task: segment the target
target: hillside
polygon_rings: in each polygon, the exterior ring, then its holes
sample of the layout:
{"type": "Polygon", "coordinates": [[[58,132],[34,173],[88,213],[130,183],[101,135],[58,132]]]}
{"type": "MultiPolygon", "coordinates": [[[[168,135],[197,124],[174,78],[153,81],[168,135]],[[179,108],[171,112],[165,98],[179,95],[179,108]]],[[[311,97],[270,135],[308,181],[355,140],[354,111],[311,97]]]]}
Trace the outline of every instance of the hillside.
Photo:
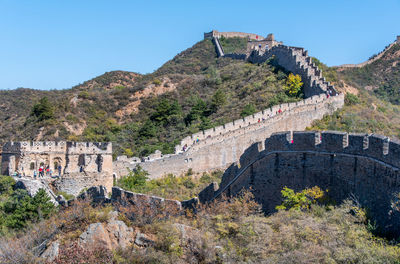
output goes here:
{"type": "MultiPolygon", "coordinates": [[[[114,143],[115,154],[124,153],[128,155],[143,156],[153,152],[158,149],[165,153],[171,153],[176,143],[185,136],[195,132],[228,122],[241,116],[250,114],[281,102],[287,102],[299,100],[285,95],[284,86],[287,76],[285,72],[268,64],[254,65],[225,58],[217,59],[214,47],[210,40],[204,40],[177,55],[152,74],[143,75],[127,72],[110,72],[67,90],[57,91],[40,91],[28,90],[2,91],[0,105],[5,105],[8,115],[3,110],[0,122],[2,127],[0,138],[3,142],[7,140],[57,140],[66,139],[71,140],[110,141],[114,143]],[[33,106],[46,95],[51,105],[47,108],[51,113],[49,118],[42,119],[32,113],[33,106]]],[[[232,42],[231,47],[237,45],[241,48],[243,43],[232,42]]]]}
{"type": "Polygon", "coordinates": [[[339,78],[344,80],[347,83],[358,88],[362,88],[373,92],[381,98],[394,104],[399,105],[400,103],[400,44],[396,44],[384,53],[382,57],[372,63],[360,68],[338,68],[337,70],[339,78]]]}
{"type": "MultiPolygon", "coordinates": [[[[324,201],[324,192],[316,188],[304,190],[308,193],[306,200],[289,196],[282,204],[282,208],[276,213],[266,216],[260,212],[260,206],[253,200],[253,196],[249,191],[238,197],[216,201],[208,205],[197,206],[196,213],[176,214],[172,207],[164,207],[160,213],[155,205],[149,206],[145,203],[126,204],[124,207],[114,203],[94,206],[87,200],[74,201],[73,206],[56,208],[41,194],[31,198],[22,190],[13,190],[14,181],[9,177],[1,176],[0,181],[0,220],[0,263],[97,263],[346,263],[397,263],[400,258],[400,248],[392,242],[373,235],[377,226],[370,222],[365,211],[349,200],[340,205],[334,206],[324,201]],[[16,208],[15,196],[20,196],[23,204],[16,208]],[[316,201],[311,197],[320,197],[316,201]]],[[[167,191],[167,197],[174,194],[191,192],[196,185],[191,175],[182,178],[168,178],[135,185],[143,191],[149,188],[167,191]]],[[[210,175],[204,174],[199,181],[210,181],[210,175]]]]}
{"type": "Polygon", "coordinates": [[[359,68],[347,68],[327,67],[317,60],[317,64],[322,68],[326,78],[335,84],[340,91],[347,93],[344,107],[331,116],[327,116],[322,120],[314,122],[310,130],[340,130],[350,132],[377,133],[399,138],[400,136],[400,99],[400,45],[396,44],[384,53],[382,57],[372,63],[359,68]]]}

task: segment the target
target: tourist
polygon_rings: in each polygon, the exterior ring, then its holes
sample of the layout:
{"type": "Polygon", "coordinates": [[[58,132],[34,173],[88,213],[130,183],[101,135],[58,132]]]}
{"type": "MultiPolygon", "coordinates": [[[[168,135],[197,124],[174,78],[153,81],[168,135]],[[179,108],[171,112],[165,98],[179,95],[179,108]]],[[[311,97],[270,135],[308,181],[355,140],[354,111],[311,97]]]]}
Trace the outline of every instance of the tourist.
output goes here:
{"type": "Polygon", "coordinates": [[[52,179],[53,176],[53,170],[50,169],[49,174],[52,179]]]}
{"type": "Polygon", "coordinates": [[[50,174],[50,169],[48,164],[46,167],[46,176],[48,177],[50,174]]]}
{"type": "Polygon", "coordinates": [[[33,173],[34,179],[38,178],[37,177],[37,173],[35,169],[33,173]]]}
{"type": "Polygon", "coordinates": [[[39,168],[39,178],[44,176],[44,168],[42,164],[39,168]]]}
{"type": "Polygon", "coordinates": [[[58,167],[58,176],[60,179],[61,175],[62,167],[60,164],[58,167]]]}

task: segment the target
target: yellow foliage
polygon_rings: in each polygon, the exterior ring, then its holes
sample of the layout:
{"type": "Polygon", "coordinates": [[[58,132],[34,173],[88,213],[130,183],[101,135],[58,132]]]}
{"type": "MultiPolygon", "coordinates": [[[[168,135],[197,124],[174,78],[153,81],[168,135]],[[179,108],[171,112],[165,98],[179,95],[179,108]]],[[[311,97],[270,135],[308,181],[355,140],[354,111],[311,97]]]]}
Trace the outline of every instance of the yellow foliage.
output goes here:
{"type": "Polygon", "coordinates": [[[302,80],[300,75],[296,74],[295,76],[293,73],[290,73],[286,81],[286,90],[290,96],[297,96],[299,93],[303,84],[302,80]]]}

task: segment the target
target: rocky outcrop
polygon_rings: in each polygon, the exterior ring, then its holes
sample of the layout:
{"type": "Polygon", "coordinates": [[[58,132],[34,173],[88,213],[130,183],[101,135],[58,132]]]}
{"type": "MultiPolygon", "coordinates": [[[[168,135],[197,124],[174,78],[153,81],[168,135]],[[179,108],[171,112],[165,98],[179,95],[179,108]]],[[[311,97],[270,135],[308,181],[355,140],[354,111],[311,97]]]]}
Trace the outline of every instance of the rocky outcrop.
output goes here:
{"type": "Polygon", "coordinates": [[[51,199],[51,200],[54,204],[58,204],[57,200],[56,199],[57,197],[51,189],[45,180],[34,179],[30,178],[13,178],[17,181],[16,182],[15,188],[19,189],[23,189],[27,191],[29,195],[33,197],[40,189],[44,189],[51,199]]]}
{"type": "Polygon", "coordinates": [[[135,242],[134,240],[135,245],[142,247],[147,247],[151,246],[155,244],[155,241],[154,241],[144,234],[139,232],[136,235],[135,242]]]}
{"type": "Polygon", "coordinates": [[[134,232],[133,228],[127,226],[123,221],[117,220],[118,213],[113,211],[109,220],[105,223],[96,223],[90,224],[86,231],[81,234],[79,238],[79,243],[81,246],[94,247],[101,247],[110,250],[114,250],[118,248],[122,248],[124,249],[130,246],[134,241],[134,232]]]}
{"type": "Polygon", "coordinates": [[[41,256],[41,258],[48,260],[46,261],[52,263],[58,255],[59,253],[60,246],[60,242],[57,240],[53,242],[52,242],[43,253],[41,256]]]}

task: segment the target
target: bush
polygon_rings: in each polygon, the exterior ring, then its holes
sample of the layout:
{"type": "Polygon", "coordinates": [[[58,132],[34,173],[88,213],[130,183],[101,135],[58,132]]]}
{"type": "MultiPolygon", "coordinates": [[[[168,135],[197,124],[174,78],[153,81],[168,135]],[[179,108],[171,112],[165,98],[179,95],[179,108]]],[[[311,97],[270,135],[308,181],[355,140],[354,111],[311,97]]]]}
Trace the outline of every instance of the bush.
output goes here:
{"type": "Polygon", "coordinates": [[[319,188],[318,186],[314,186],[314,187],[306,189],[300,192],[294,192],[294,190],[286,187],[285,186],[281,192],[284,199],[283,204],[276,206],[276,210],[287,210],[291,209],[298,210],[309,210],[311,205],[323,200],[324,198],[324,191],[319,188]]]}
{"type": "Polygon", "coordinates": [[[253,114],[256,113],[256,109],[254,105],[252,104],[247,104],[242,111],[240,115],[241,117],[245,117],[253,114]]]}
{"type": "Polygon", "coordinates": [[[128,175],[123,177],[118,180],[117,185],[124,189],[133,191],[137,191],[142,189],[145,185],[148,178],[149,173],[141,168],[141,166],[137,166],[134,170],[129,170],[128,168],[129,172],[128,175]]]}
{"type": "Polygon", "coordinates": [[[303,84],[302,80],[300,75],[296,74],[295,76],[293,73],[290,73],[286,81],[286,88],[285,88],[289,96],[293,96],[293,97],[297,96],[300,92],[302,88],[303,84]]]}
{"type": "Polygon", "coordinates": [[[35,116],[39,121],[51,119],[55,118],[54,117],[54,109],[47,97],[43,97],[38,103],[34,105],[32,110],[31,115],[35,116]]]}
{"type": "Polygon", "coordinates": [[[16,189],[8,198],[4,203],[0,204],[3,215],[4,220],[0,224],[5,227],[13,229],[20,229],[26,226],[30,222],[36,222],[45,218],[48,218],[56,209],[50,198],[45,191],[46,190],[41,189],[32,197],[24,190],[20,189],[16,189]]]}
{"type": "Polygon", "coordinates": [[[360,102],[359,98],[355,95],[351,93],[346,93],[345,98],[345,104],[348,105],[354,105],[360,103],[360,102]]]}
{"type": "Polygon", "coordinates": [[[158,79],[154,79],[153,81],[153,85],[154,84],[158,86],[161,85],[162,82],[158,79]]]}

